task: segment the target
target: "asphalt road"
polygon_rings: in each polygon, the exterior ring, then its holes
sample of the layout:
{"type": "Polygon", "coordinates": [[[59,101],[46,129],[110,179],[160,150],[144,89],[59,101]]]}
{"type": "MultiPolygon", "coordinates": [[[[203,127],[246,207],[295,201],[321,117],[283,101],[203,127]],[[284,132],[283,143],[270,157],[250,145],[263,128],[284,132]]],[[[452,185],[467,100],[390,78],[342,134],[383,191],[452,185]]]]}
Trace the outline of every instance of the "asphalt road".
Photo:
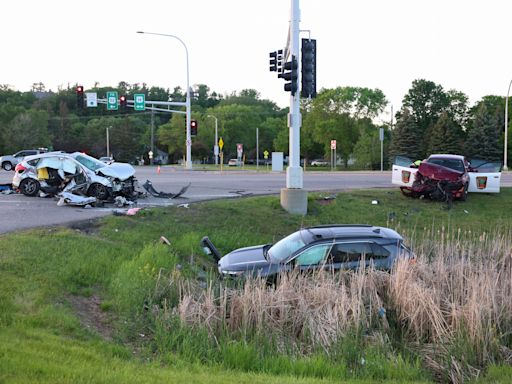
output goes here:
{"type": "MultiPolygon", "coordinates": [[[[281,189],[286,187],[286,172],[261,172],[226,169],[224,172],[195,169],[189,172],[178,166],[162,166],[158,174],[155,167],[136,167],[136,176],[141,186],[146,180],[150,180],[157,191],[177,193],[182,187],[190,183],[190,187],[182,197],[175,199],[162,199],[151,197],[139,199],[136,207],[176,205],[221,198],[234,198],[249,195],[279,194],[281,189]]],[[[0,194],[0,234],[28,228],[66,224],[112,214],[116,207],[96,208],[87,209],[69,206],[57,206],[57,200],[53,198],[28,197],[18,194],[4,195],[0,194]]],[[[393,188],[390,171],[378,172],[328,172],[306,171],[303,178],[303,188],[309,191],[337,191],[351,189],[380,188],[393,188]]],[[[0,184],[11,183],[13,173],[0,170],[0,184]]],[[[512,186],[512,173],[502,173],[502,186],[512,186]]]]}

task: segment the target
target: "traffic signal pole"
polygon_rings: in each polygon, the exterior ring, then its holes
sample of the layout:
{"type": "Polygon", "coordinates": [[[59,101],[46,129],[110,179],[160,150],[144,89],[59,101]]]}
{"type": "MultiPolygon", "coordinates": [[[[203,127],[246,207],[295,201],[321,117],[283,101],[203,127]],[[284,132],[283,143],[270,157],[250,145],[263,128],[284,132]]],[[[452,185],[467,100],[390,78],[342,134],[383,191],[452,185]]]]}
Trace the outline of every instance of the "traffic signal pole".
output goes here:
{"type": "MultiPolygon", "coordinates": [[[[300,111],[300,93],[297,88],[296,92],[291,92],[290,97],[290,112],[288,116],[289,138],[289,163],[286,172],[286,188],[281,190],[281,206],[290,213],[306,215],[307,211],[307,192],[303,188],[303,170],[300,164],[300,129],[302,121],[300,111]]],[[[300,15],[299,0],[291,0],[291,4],[288,54],[286,56],[292,59],[300,57],[299,37],[300,29],[300,15]]],[[[299,66],[300,60],[296,60],[299,66]]],[[[299,67],[296,73],[300,73],[299,67]]],[[[297,84],[300,82],[296,79],[297,84]]]]}

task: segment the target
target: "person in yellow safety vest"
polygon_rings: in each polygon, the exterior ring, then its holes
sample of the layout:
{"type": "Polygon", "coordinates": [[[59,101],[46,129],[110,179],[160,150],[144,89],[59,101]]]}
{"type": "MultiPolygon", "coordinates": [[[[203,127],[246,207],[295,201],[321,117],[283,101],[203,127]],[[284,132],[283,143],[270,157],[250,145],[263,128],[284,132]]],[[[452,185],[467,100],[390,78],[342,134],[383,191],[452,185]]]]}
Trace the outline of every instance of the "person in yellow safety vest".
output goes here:
{"type": "Polygon", "coordinates": [[[417,160],[413,162],[410,166],[412,168],[419,168],[419,164],[420,165],[422,161],[421,160],[417,160]]]}

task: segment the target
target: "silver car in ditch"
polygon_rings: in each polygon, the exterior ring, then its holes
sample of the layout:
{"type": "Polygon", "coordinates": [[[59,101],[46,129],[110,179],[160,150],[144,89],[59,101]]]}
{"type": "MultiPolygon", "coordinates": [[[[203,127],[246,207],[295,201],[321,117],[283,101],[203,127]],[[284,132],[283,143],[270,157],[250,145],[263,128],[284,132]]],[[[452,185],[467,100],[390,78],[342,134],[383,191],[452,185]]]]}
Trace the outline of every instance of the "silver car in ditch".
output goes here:
{"type": "Polygon", "coordinates": [[[105,164],[97,159],[86,154],[78,152],[72,153],[47,153],[27,157],[16,166],[12,183],[14,188],[28,196],[36,196],[41,191],[47,194],[56,194],[63,191],[79,191],[88,196],[93,196],[100,200],[107,200],[116,196],[123,196],[130,197],[134,195],[136,183],[135,170],[130,164],[120,163],[105,164]]]}

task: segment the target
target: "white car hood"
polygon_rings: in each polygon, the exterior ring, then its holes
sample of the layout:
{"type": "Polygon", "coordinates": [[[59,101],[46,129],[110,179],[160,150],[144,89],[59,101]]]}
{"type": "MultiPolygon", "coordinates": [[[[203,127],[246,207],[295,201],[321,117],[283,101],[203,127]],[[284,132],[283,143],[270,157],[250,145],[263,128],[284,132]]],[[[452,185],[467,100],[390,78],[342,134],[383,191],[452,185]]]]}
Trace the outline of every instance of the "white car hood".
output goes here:
{"type": "Polygon", "coordinates": [[[124,163],[113,163],[97,170],[97,173],[107,176],[115,178],[123,181],[131,177],[135,174],[135,169],[130,164],[124,163]]]}

